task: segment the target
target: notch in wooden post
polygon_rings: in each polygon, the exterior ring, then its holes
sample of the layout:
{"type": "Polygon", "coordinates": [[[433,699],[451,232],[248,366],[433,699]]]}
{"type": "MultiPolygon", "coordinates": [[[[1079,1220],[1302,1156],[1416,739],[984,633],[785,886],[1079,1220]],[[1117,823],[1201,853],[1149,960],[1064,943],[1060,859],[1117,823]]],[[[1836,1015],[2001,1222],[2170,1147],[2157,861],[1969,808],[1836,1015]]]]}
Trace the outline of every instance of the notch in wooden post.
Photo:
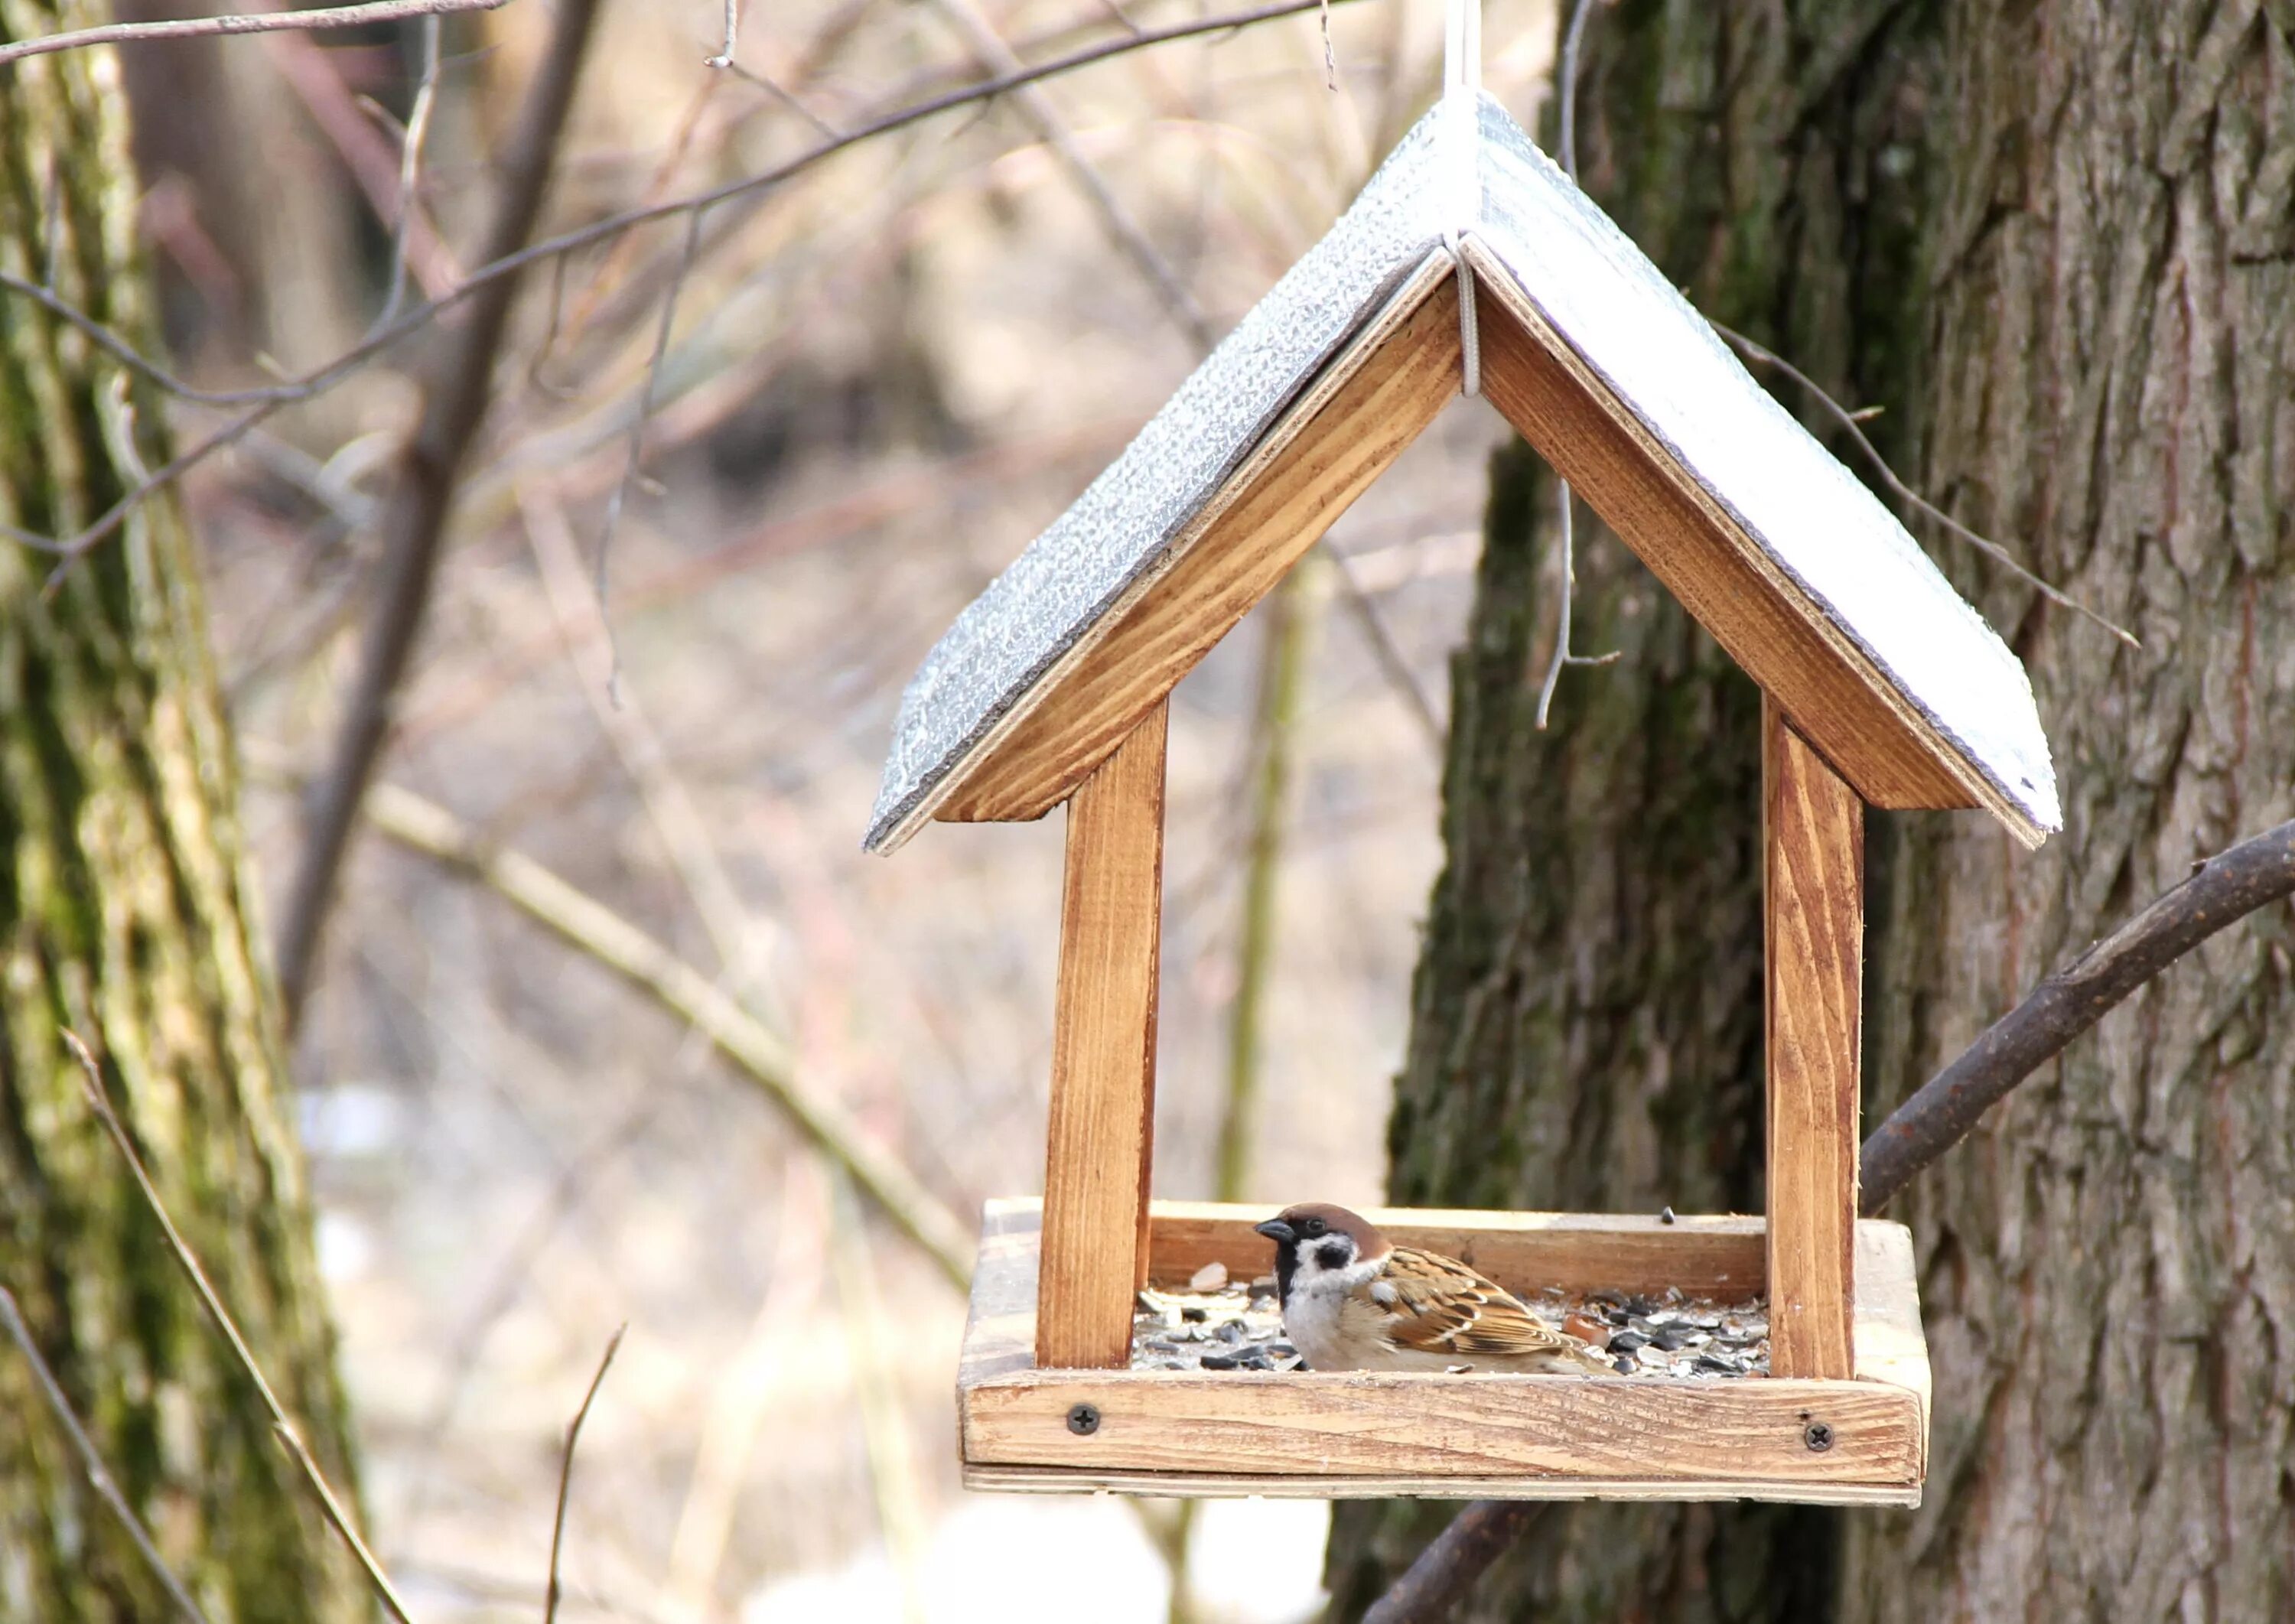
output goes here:
{"type": "Polygon", "coordinates": [[[1863,915],[1863,804],[1856,791],[1797,734],[1766,695],[1762,712],[1768,1231],[1772,1375],[1847,1380],[1853,1375],[1852,1317],[1858,1171],[1863,915]]]}
{"type": "Polygon", "coordinates": [[[1148,1204],[1152,1142],[1168,705],[1159,701],[1115,752],[1082,781],[1068,803],[1066,867],[1036,1335],[1039,1367],[1123,1367],[1130,1364],[1133,1297],[1146,1273],[1148,1204]]]}

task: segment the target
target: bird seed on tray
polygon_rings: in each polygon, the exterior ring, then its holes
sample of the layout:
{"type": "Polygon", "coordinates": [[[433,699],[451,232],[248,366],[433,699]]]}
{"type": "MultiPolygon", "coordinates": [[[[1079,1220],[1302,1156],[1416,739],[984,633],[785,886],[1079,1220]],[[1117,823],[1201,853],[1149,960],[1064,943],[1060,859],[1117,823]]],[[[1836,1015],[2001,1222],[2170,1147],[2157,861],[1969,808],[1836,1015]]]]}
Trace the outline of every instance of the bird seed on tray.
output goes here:
{"type": "MultiPolygon", "coordinates": [[[[1766,1299],[1728,1303],[1687,1297],[1676,1287],[1658,1294],[1636,1294],[1606,1290],[1578,1296],[1550,1290],[1524,1302],[1544,1322],[1600,1345],[1619,1374],[1663,1378],[1725,1378],[1768,1374],[1768,1327],[1766,1299]]],[[[1285,1336],[1272,1276],[1245,1285],[1228,1283],[1213,1289],[1143,1290],[1139,1293],[1134,1318],[1131,1366],[1134,1369],[1288,1371],[1304,1368],[1303,1360],[1285,1336]]]]}

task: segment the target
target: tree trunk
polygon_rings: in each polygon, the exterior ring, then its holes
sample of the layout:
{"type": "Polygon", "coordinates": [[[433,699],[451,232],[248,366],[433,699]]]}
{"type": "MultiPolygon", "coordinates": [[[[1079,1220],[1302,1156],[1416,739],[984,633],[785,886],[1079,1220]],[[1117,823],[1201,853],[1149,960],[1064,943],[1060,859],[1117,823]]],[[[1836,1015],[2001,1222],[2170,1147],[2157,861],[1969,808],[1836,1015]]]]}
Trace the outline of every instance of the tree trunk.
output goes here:
{"type": "MultiPolygon", "coordinates": [[[[169,1205],[323,1463],[347,1488],[347,1444],[270,992],[249,929],[232,761],[189,539],[177,506],[162,499],[48,583],[54,558],[0,541],[0,1272],[105,1462],[173,1565],[215,1620],[355,1619],[367,1608],[245,1382],[213,1334],[86,1101],[58,1029],[69,1025],[99,1051],[105,1081],[169,1205]]],[[[85,51],[0,69],[0,260],[142,345],[152,330],[132,241],[135,192],[111,64],[85,51]]],[[[164,457],[160,402],[77,333],[16,296],[0,296],[0,520],[36,534],[70,535],[164,457]]],[[[173,1616],[163,1593],[84,1476],[17,1349],[0,1342],[0,1617],[138,1621],[173,1616]]],[[[17,37],[102,20],[104,7],[0,0],[0,36],[17,37]]]]}
{"type": "MultiPolygon", "coordinates": [[[[1867,1125],[2047,973],[2213,850],[2295,812],[2295,12],[2283,4],[2023,4],[1784,2],[1597,7],[1582,91],[1589,187],[1707,312],[1788,355],[1849,405],[1885,404],[1874,437],[1915,485],[2144,641],[2137,653],[1923,525],[1923,537],[2030,666],[2065,792],[2067,830],[2033,856],[1975,812],[1870,818],[1867,1125]]],[[[2295,1611],[2295,1485],[2288,1473],[2295,1310],[2295,992],[2285,906],[2234,929],[2151,986],[2035,1081],[1891,1213],[1914,1225],[1936,1388],[1931,1479],[1920,1512],[1557,1506],[1484,1582],[1461,1618],[1563,1620],[2264,1619],[2295,1611]]],[[[1759,1210],[1760,1095],[1755,694],[1612,538],[1580,543],[1578,648],[1625,650],[1618,665],[1566,673],[1549,732],[1531,722],[1552,614],[1548,476],[1519,448],[1498,459],[1476,608],[1456,668],[1445,838],[1390,1141],[1396,1201],[1565,1208],[1759,1210]]],[[[1448,1508],[1345,1506],[1334,1525],[1334,1615],[1354,1616],[1448,1508]]]]}

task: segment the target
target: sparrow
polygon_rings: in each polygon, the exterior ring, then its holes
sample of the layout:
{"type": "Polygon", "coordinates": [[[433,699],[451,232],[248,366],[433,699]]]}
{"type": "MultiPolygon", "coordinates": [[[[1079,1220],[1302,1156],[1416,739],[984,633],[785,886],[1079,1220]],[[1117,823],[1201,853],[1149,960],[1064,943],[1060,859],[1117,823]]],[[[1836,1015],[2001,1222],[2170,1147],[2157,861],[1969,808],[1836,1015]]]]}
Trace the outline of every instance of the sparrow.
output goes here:
{"type": "Polygon", "coordinates": [[[1254,1227],[1275,1243],[1277,1282],[1285,1333],[1312,1370],[1481,1370],[1522,1374],[1613,1375],[1615,1369],[1592,1345],[1542,1324],[1509,1293],[1463,1262],[1423,1250],[1393,1245],[1374,1225],[1352,1212],[1329,1204],[1301,1204],[1254,1227]]]}

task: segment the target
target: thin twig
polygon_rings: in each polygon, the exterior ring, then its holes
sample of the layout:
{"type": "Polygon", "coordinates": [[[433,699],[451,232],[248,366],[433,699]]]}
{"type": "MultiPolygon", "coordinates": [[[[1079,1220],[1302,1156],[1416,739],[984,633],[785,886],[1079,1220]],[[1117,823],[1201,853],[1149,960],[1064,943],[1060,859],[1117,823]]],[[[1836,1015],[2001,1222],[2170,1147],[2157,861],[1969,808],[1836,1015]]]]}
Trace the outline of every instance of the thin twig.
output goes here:
{"type": "MultiPolygon", "coordinates": [[[[1111,190],[1047,95],[1031,86],[1016,91],[1013,102],[1060,161],[1098,216],[1110,238],[1146,279],[1171,316],[1201,349],[1208,349],[1217,339],[1211,322],[1180,277],[1111,190]]],[[[968,0],[932,0],[986,69],[1009,78],[1023,69],[1019,56],[968,0]]],[[[1317,0],[1327,10],[1329,0],[1317,0]]]]}
{"type": "Polygon", "coordinates": [[[458,284],[461,274],[452,254],[417,200],[408,199],[401,189],[404,150],[395,151],[387,132],[346,82],[339,56],[304,32],[269,34],[265,42],[275,67],[342,162],[376,223],[396,237],[394,223],[404,209],[404,258],[427,298],[439,297],[458,284]]]}
{"type": "Polygon", "coordinates": [[[608,501],[593,561],[592,576],[600,627],[606,637],[610,663],[607,683],[609,695],[618,677],[618,649],[614,640],[608,611],[609,556],[630,488],[639,476],[646,431],[653,414],[672,335],[678,301],[692,271],[700,241],[706,211],[696,209],[689,216],[680,255],[671,282],[664,293],[655,339],[629,433],[624,469],[608,501]]]}
{"type": "MultiPolygon", "coordinates": [[[[1571,652],[1575,581],[1572,490],[1566,480],[1558,480],[1559,600],[1555,640],[1548,665],[1540,684],[1534,725],[1541,731],[1548,728],[1552,703],[1563,670],[1571,665],[1602,665],[1618,659],[1620,650],[1597,657],[1577,657],[1571,652]]],[[[1576,0],[1562,44],[1557,69],[1560,164],[1574,184],[1579,176],[1576,131],[1579,64],[1583,35],[1594,0],[1576,0]]]]}
{"type": "Polygon", "coordinates": [[[0,1318],[29,1366],[51,1410],[70,1440],[92,1488],[113,1512],[178,1610],[195,1624],[211,1624],[208,1619],[164,1559],[104,1464],[94,1443],[70,1407],[69,1398],[38,1348],[11,1291],[0,1285],[0,1318]]]}
{"type": "Polygon", "coordinates": [[[1912,1178],[1973,1131],[1983,1113],[2143,985],[2222,929],[2278,900],[2295,894],[2295,821],[2289,821],[2227,849],[2047,979],[1909,1098],[1866,1140],[1860,1155],[1860,1211],[1869,1217],[1883,1208],[1912,1178]]]}
{"type": "Polygon", "coordinates": [[[782,1108],[808,1138],[843,1167],[894,1224],[927,1253],[960,1293],[968,1290],[975,1246],[970,1230],[895,1155],[874,1143],[844,1106],[799,1073],[788,1045],[712,980],[629,921],[515,849],[491,846],[445,809],[394,784],[375,785],[363,805],[364,816],[388,836],[482,883],[691,1026],[782,1108]]]}
{"type": "Polygon", "coordinates": [[[1777,368],[1806,392],[1850,434],[1885,486],[1900,499],[1996,560],[2052,602],[2084,616],[2131,648],[2141,649],[2141,642],[2132,632],[2057,588],[2021,562],[2000,543],[1971,528],[1913,489],[1894,472],[1860,426],[1869,413],[1850,411],[1803,371],[1760,343],[1709,317],[1713,330],[1751,360],[1777,368]]]}
{"type": "Polygon", "coordinates": [[[737,62],[730,62],[725,67],[734,76],[761,90],[805,121],[818,135],[829,139],[836,139],[840,133],[837,127],[812,107],[799,95],[767,73],[747,68],[737,62]]]}
{"type": "Polygon", "coordinates": [[[1560,578],[1557,616],[1552,654],[1540,690],[1535,714],[1535,727],[1541,731],[1548,728],[1551,705],[1563,670],[1568,663],[1574,601],[1574,550],[1572,492],[1568,481],[1557,478],[1558,507],[1557,530],[1560,578]]]}
{"type": "Polygon", "coordinates": [[[159,1223],[169,1247],[192,1283],[197,1296],[268,1411],[274,1428],[321,1504],[324,1515],[363,1569],[372,1588],[399,1624],[410,1624],[409,1615],[396,1589],[353,1523],[346,1507],[324,1475],[196,1256],[173,1220],[106,1091],[95,1057],[77,1033],[63,1028],[61,1034],[82,1072],[87,1099],[127,1163],[150,1211],[159,1223]]]}
{"type": "Polygon", "coordinates": [[[638,692],[615,692],[616,673],[603,600],[582,567],[578,547],[559,500],[538,485],[520,485],[516,489],[517,503],[567,659],[594,718],[640,796],[646,814],[715,952],[721,975],[763,1020],[773,1008],[754,973],[766,946],[761,924],[746,907],[711,836],[709,825],[679,773],[638,692]],[[605,658],[594,663],[586,657],[593,648],[603,649],[605,658]]]}
{"type": "MultiPolygon", "coordinates": [[[[486,1289],[476,1294],[477,1306],[461,1318],[441,1352],[442,1380],[427,1414],[412,1426],[412,1458],[435,1458],[493,1330],[516,1304],[543,1252],[555,1240],[559,1229],[599,1190],[609,1163],[630,1148],[662,1108],[665,1095],[648,1085],[644,1099],[559,1168],[547,1189],[494,1261],[486,1289]]],[[[420,1498],[426,1481],[401,1514],[405,1526],[420,1525],[420,1498]]]]}
{"type": "Polygon", "coordinates": [[[714,69],[724,69],[734,68],[739,20],[739,0],[724,0],[723,15],[723,44],[719,53],[705,59],[705,65],[714,69]]]}
{"type": "MultiPolygon", "coordinates": [[[[649,224],[766,191],[856,145],[958,109],[988,102],[1023,87],[1143,49],[1188,38],[1228,33],[1315,8],[1323,0],[1275,0],[1274,4],[1102,42],[1053,61],[935,95],[873,118],[764,170],[690,196],[625,210],[480,265],[452,292],[412,309],[395,324],[361,341],[326,363],[278,387],[223,398],[252,401],[251,409],[185,449],[121,495],[89,525],[66,539],[42,535],[0,523],[0,536],[61,559],[58,570],[113,535],[137,508],[192,469],[237,443],[283,406],[323,395],[450,308],[539,262],[555,260],[649,224]]],[[[56,312],[86,331],[100,327],[82,312],[56,312]]],[[[151,377],[154,365],[139,358],[135,368],[151,377]]]]}
{"type": "Polygon", "coordinates": [[[0,66],[28,57],[91,46],[190,37],[352,28],[406,19],[498,9],[508,0],[370,0],[364,4],[300,10],[104,25],[0,45],[0,66]]]}
{"type": "MultiPolygon", "coordinates": [[[[489,404],[493,373],[518,282],[513,274],[490,280],[459,334],[404,453],[387,516],[381,582],[336,744],[308,810],[302,849],[282,918],[277,967],[283,1016],[290,1035],[306,1003],[323,931],[363,796],[385,743],[393,706],[425,618],[460,473],[489,404]]],[[[502,263],[527,244],[541,212],[600,0],[566,0],[510,145],[501,200],[488,232],[482,262],[502,263]]]]}
{"type": "Polygon", "coordinates": [[[1573,493],[1567,480],[1557,480],[1559,555],[1561,583],[1554,652],[1541,685],[1535,714],[1535,726],[1542,732],[1548,724],[1550,709],[1562,670],[1570,665],[1597,666],[1612,664],[1621,657],[1622,650],[1613,650],[1599,656],[1581,656],[1570,653],[1574,600],[1573,493]]]}
{"type": "Polygon", "coordinates": [[[1326,548],[1335,565],[1343,599],[1360,625],[1377,663],[1392,687],[1404,698],[1408,708],[1439,759],[1444,747],[1445,733],[1442,719],[1385,624],[1369,594],[1357,577],[1348,556],[1327,544],[1326,548]]]}
{"type": "Polygon", "coordinates": [[[583,1399],[567,1431],[559,1467],[545,1599],[544,1624],[554,1624],[560,1595],[559,1567],[563,1537],[570,1495],[570,1484],[579,1435],[603,1380],[619,1348],[628,1327],[626,1320],[610,1336],[583,1399]]]}
{"type": "Polygon", "coordinates": [[[261,402],[287,404],[307,397],[308,392],[298,381],[228,390],[205,390],[179,379],[159,363],[142,354],[116,332],[57,295],[50,286],[34,282],[0,268],[0,289],[29,298],[85,335],[101,349],[139,375],[167,393],[193,403],[216,405],[248,404],[261,402]]]}
{"type": "Polygon", "coordinates": [[[380,331],[396,320],[404,300],[407,282],[409,227],[414,217],[421,163],[435,105],[441,63],[442,21],[435,16],[425,19],[420,32],[420,76],[403,137],[397,195],[394,214],[391,280],[384,306],[373,326],[380,331]]]}

